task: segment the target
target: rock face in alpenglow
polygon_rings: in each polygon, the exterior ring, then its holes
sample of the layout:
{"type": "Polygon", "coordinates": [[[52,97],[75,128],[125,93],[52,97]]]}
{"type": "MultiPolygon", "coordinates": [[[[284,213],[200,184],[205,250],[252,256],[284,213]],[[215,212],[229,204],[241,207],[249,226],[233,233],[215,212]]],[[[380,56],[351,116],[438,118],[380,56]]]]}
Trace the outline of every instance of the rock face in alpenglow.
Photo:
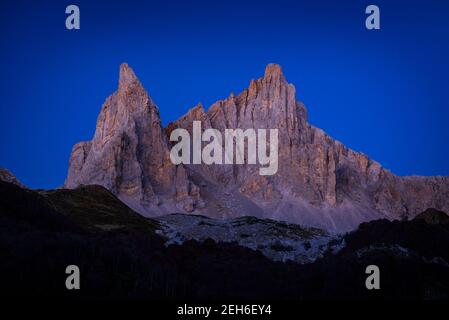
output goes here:
{"type": "Polygon", "coordinates": [[[189,212],[193,210],[199,198],[199,192],[198,187],[189,181],[185,168],[181,165],[177,166],[173,165],[169,157],[169,146],[167,137],[161,125],[158,109],[135,75],[132,69],[126,64],[120,66],[119,90],[107,98],[98,117],[95,135],[91,141],[81,142],[74,146],[71,154],[69,170],[65,184],[66,188],[74,188],[80,185],[95,184],[104,186],[135,210],[144,214],[149,213],[156,214],[167,213],[182,210],[189,212]]]}
{"type": "Polygon", "coordinates": [[[241,215],[261,215],[268,218],[282,220],[338,231],[353,230],[360,222],[382,218],[395,219],[413,217],[431,206],[445,211],[449,210],[449,177],[400,177],[396,176],[365,155],[351,150],[307,122],[307,112],[303,103],[297,101],[295,87],[287,82],[279,65],[271,64],[266,67],[264,77],[251,81],[248,89],[236,96],[232,94],[227,98],[213,104],[206,112],[201,105],[193,109],[180,119],[168,125],[168,133],[179,127],[190,131],[193,120],[201,121],[203,130],[207,128],[219,129],[223,133],[225,128],[256,129],[279,129],[279,167],[277,173],[271,176],[260,176],[257,165],[190,165],[190,169],[215,186],[220,186],[230,192],[234,201],[236,194],[261,210],[255,210],[247,205],[238,206],[229,202],[222,205],[223,218],[241,215]],[[249,210],[241,213],[242,207],[249,210]]]}
{"type": "Polygon", "coordinates": [[[400,177],[396,176],[362,153],[355,152],[308,123],[306,106],[297,100],[295,87],[287,82],[279,65],[269,64],[262,78],[250,82],[249,88],[237,95],[232,94],[227,98],[215,103],[206,111],[200,103],[179,119],[162,128],[156,107],[127,64],[121,66],[119,90],[106,100],[99,117],[95,135],[92,141],[78,143],[73,147],[66,187],[73,188],[81,184],[99,184],[104,186],[133,208],[141,213],[154,216],[162,213],[191,212],[216,218],[227,219],[242,216],[253,216],[285,221],[340,232],[355,229],[361,222],[383,218],[391,219],[412,218],[429,207],[449,212],[449,177],[400,177]],[[278,169],[275,175],[259,175],[260,164],[197,164],[173,165],[169,158],[169,150],[174,143],[169,142],[170,133],[177,128],[187,129],[192,135],[192,121],[200,121],[202,130],[214,128],[219,130],[224,138],[224,129],[278,129],[279,149],[278,169]]]}

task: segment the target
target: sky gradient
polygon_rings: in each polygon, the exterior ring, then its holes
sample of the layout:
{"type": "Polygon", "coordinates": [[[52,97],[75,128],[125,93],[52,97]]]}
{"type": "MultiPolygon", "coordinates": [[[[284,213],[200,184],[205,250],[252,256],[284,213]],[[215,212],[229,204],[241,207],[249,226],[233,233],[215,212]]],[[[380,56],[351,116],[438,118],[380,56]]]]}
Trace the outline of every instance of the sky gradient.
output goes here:
{"type": "Polygon", "coordinates": [[[3,1],[0,6],[0,65],[2,76],[0,80],[0,142],[0,166],[8,168],[25,184],[33,188],[53,188],[62,185],[66,176],[71,149],[75,142],[92,139],[98,114],[105,99],[117,89],[119,63],[128,62],[158,106],[164,124],[176,119],[200,101],[207,108],[215,101],[244,90],[252,79],[262,76],[266,65],[272,62],[280,64],[288,81],[296,86],[298,99],[304,102],[308,110],[310,122],[353,149],[364,153],[398,175],[449,175],[449,120],[449,25],[447,21],[449,2],[441,1],[262,1],[92,1],[3,1]],[[381,31],[368,31],[365,27],[365,9],[368,4],[377,4],[381,11],[381,31]],[[65,30],[65,7],[70,4],[79,5],[81,13],[81,30],[65,30]]]}

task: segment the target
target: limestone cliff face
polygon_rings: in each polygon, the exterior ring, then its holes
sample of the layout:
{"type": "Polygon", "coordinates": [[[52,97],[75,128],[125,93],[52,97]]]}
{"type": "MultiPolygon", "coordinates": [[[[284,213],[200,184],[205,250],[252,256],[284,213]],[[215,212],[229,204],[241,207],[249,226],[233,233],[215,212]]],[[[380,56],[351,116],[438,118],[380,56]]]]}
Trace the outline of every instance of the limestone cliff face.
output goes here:
{"type": "Polygon", "coordinates": [[[284,220],[334,231],[344,231],[356,228],[360,222],[382,218],[410,218],[430,207],[449,212],[449,177],[399,177],[386,170],[365,155],[351,150],[308,123],[306,107],[296,99],[295,87],[287,82],[280,67],[274,64],[268,65],[262,78],[251,81],[248,89],[215,103],[206,111],[201,104],[190,110],[186,115],[162,128],[157,108],[129,67],[125,63],[120,70],[119,90],[107,99],[100,113],[94,138],[90,141],[76,144],[72,152],[66,187],[72,188],[82,184],[99,184],[106,187],[139,212],[150,215],[183,211],[199,213],[219,218],[229,218],[248,215],[284,220]],[[191,132],[194,120],[201,121],[203,130],[213,128],[220,130],[224,136],[224,129],[278,129],[279,139],[279,161],[277,174],[270,176],[260,176],[259,165],[245,164],[232,164],[214,165],[196,164],[175,166],[170,162],[169,153],[171,145],[168,138],[174,128],[183,128],[191,132]]]}
{"type": "Polygon", "coordinates": [[[199,197],[198,188],[189,181],[184,166],[174,166],[169,159],[169,145],[165,132],[162,127],[157,107],[148,95],[130,67],[126,64],[122,64],[120,68],[119,90],[108,97],[101,110],[97,123],[95,134],[91,141],[78,143],[73,148],[71,155],[68,176],[64,185],[68,188],[73,188],[83,184],[97,184],[105,187],[117,195],[130,206],[142,213],[152,212],[153,214],[169,212],[180,210],[192,211],[199,197]]]}
{"type": "MultiPolygon", "coordinates": [[[[303,104],[296,99],[295,87],[287,82],[279,65],[272,64],[267,66],[264,76],[260,79],[251,81],[248,89],[236,96],[232,95],[212,105],[207,112],[200,106],[189,111],[185,116],[169,125],[170,130],[179,127],[191,130],[191,125],[194,120],[202,121],[203,128],[217,128],[223,133],[225,128],[258,129],[278,128],[279,132],[279,168],[277,174],[272,176],[260,176],[256,165],[189,165],[190,170],[199,174],[228,190],[235,190],[261,208],[263,216],[340,231],[353,229],[361,222],[385,217],[390,219],[408,217],[413,217],[430,206],[447,212],[449,208],[449,177],[397,177],[363,154],[352,151],[339,142],[334,140],[321,130],[307,123],[307,112],[303,104]]],[[[232,211],[229,215],[233,216],[237,213],[232,211]]]]}

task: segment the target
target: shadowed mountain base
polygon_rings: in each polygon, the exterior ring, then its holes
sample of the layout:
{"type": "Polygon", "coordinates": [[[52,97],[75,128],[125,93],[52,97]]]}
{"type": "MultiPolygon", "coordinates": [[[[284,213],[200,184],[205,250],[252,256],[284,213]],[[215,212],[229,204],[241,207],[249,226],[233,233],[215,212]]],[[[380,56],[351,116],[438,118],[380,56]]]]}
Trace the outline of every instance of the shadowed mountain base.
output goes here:
{"type": "MultiPolygon", "coordinates": [[[[123,204],[103,187],[84,187],[72,190],[34,191],[23,189],[13,184],[0,181],[0,280],[3,296],[21,296],[86,299],[141,298],[164,300],[202,301],[218,299],[293,300],[325,298],[351,299],[447,299],[449,295],[449,231],[447,223],[426,223],[426,219],[398,222],[383,220],[364,224],[356,231],[345,236],[346,246],[335,255],[330,253],[312,263],[305,264],[274,262],[259,252],[231,243],[220,243],[210,240],[199,242],[191,240],[179,245],[164,246],[165,239],[157,234],[159,223],[139,216],[123,204]],[[370,264],[378,265],[381,271],[381,290],[365,290],[365,267],[370,264]],[[81,273],[81,290],[65,290],[65,267],[72,264],[79,266],[81,273]]],[[[263,223],[252,217],[247,223],[263,223]]]]}

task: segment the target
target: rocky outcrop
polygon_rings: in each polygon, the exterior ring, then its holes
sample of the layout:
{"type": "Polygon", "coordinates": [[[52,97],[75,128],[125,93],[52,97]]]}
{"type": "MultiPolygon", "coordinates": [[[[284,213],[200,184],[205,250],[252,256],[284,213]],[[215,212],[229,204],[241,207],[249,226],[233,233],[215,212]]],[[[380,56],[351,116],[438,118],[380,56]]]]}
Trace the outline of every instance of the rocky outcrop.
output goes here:
{"type": "Polygon", "coordinates": [[[0,167],[0,181],[2,181],[14,184],[22,188],[26,188],[11,172],[4,168],[0,167]]]}
{"type": "Polygon", "coordinates": [[[428,208],[427,210],[417,215],[413,220],[418,221],[423,221],[429,224],[438,225],[449,225],[449,217],[446,213],[432,208],[428,208]]]}
{"type": "Polygon", "coordinates": [[[253,217],[241,217],[230,219],[215,219],[199,215],[172,214],[158,217],[161,227],[159,234],[163,235],[166,239],[166,245],[176,244],[181,245],[185,242],[191,240],[202,242],[213,240],[218,243],[234,243],[260,252],[270,259],[283,262],[292,261],[302,264],[313,262],[323,257],[326,252],[337,253],[344,245],[342,236],[330,235],[322,230],[314,228],[306,228],[293,224],[266,219],[260,219],[253,217]]]}
{"type": "Polygon", "coordinates": [[[95,135],[91,141],[78,143],[73,148],[71,156],[68,175],[64,186],[71,189],[84,184],[96,184],[104,186],[137,211],[144,214],[151,212],[153,215],[181,210],[192,211],[199,198],[198,187],[189,180],[184,166],[174,166],[169,158],[169,146],[167,137],[161,125],[158,109],[135,75],[132,69],[126,63],[120,66],[119,90],[107,98],[98,117],[95,135]]]}
{"type": "Polygon", "coordinates": [[[355,152],[308,123],[306,106],[297,100],[295,87],[287,82],[280,67],[275,64],[268,65],[262,78],[250,81],[249,88],[237,95],[231,94],[228,98],[216,102],[206,111],[201,104],[190,110],[186,115],[162,129],[157,108],[139,82],[130,68],[125,64],[121,66],[118,91],[106,100],[98,119],[95,136],[92,141],[76,144],[72,152],[66,186],[72,188],[82,184],[99,184],[105,186],[138,212],[151,215],[183,211],[199,213],[217,218],[231,218],[246,215],[282,220],[334,231],[345,231],[355,229],[361,222],[382,218],[394,219],[411,218],[430,207],[449,212],[449,177],[400,177],[396,176],[362,153],[355,152]],[[207,165],[203,164],[173,165],[169,158],[170,143],[167,138],[174,129],[183,128],[191,132],[194,120],[202,122],[202,129],[216,128],[224,135],[224,129],[278,129],[279,149],[278,172],[271,176],[259,175],[259,165],[239,164],[207,165]]]}

